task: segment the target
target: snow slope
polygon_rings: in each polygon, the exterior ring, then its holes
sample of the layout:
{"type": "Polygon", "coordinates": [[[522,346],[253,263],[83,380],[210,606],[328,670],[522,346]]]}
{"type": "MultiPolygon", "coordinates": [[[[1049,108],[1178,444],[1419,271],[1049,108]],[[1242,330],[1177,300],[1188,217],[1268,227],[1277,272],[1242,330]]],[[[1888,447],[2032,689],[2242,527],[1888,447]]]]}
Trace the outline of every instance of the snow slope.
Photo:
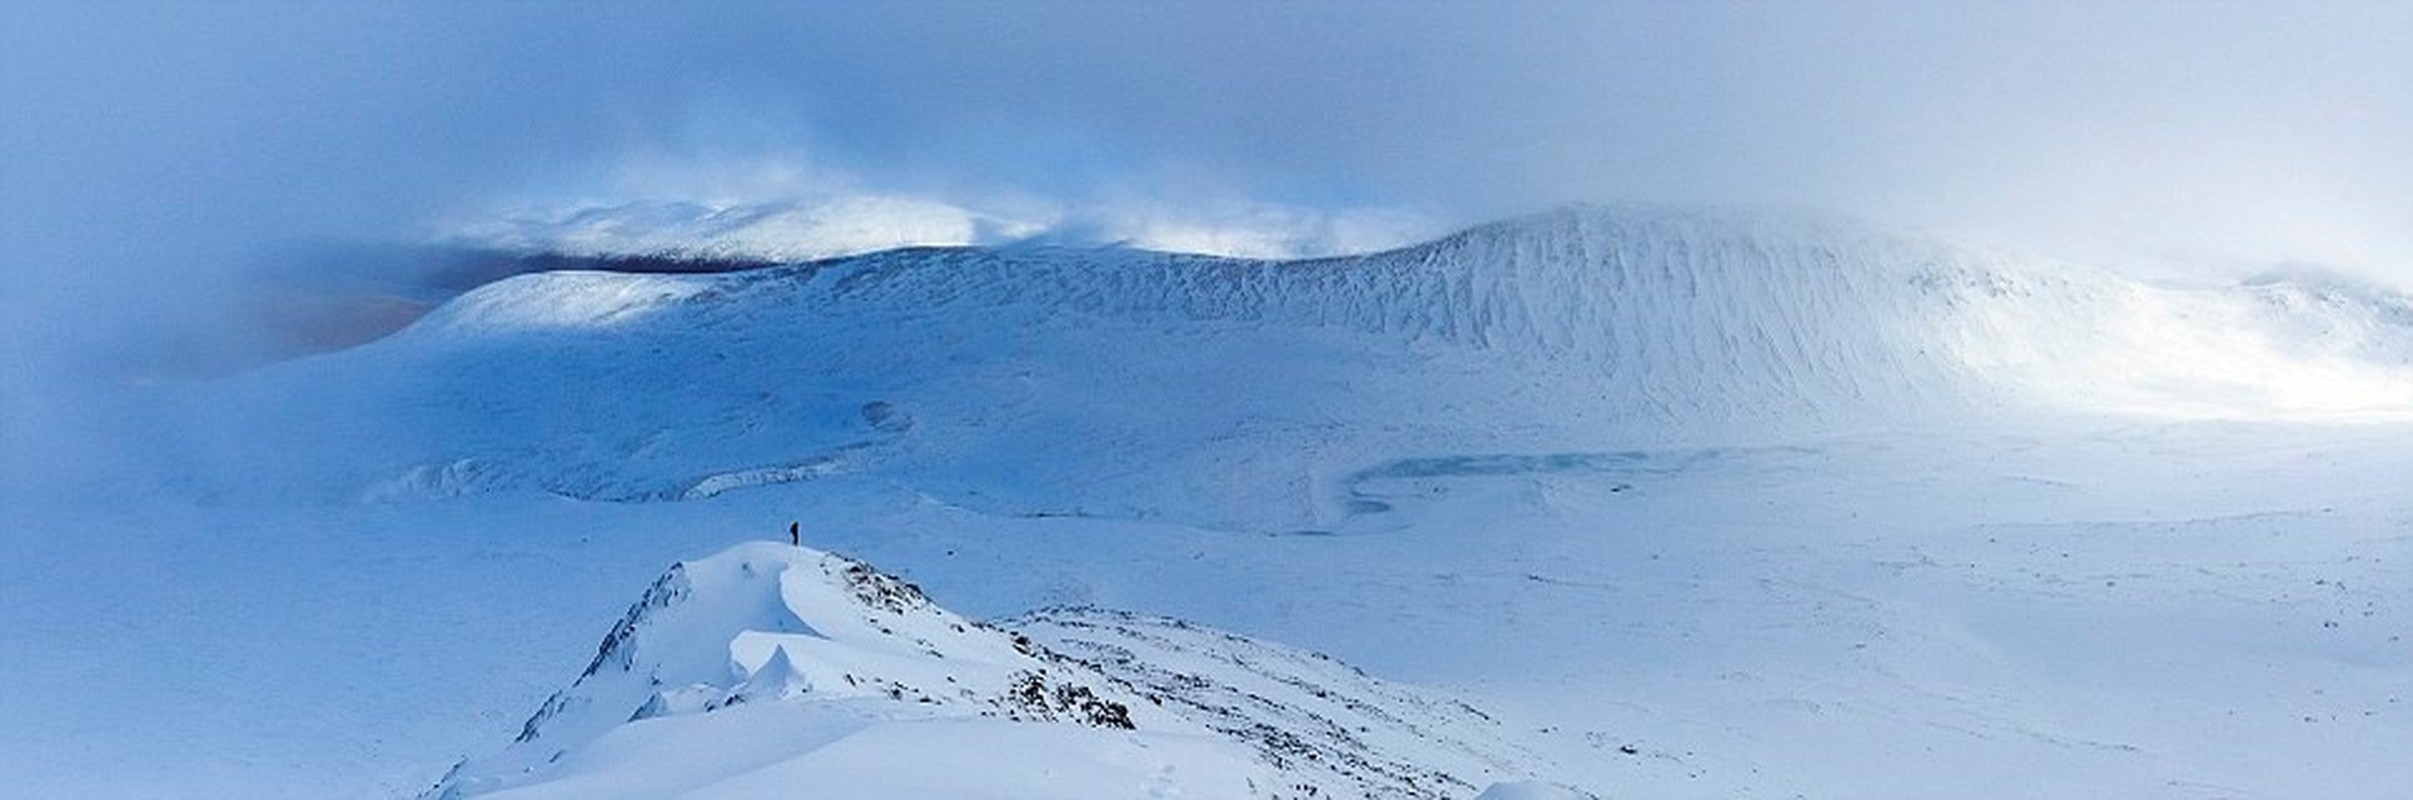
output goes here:
{"type": "Polygon", "coordinates": [[[1277,263],[1132,251],[1022,248],[917,249],[726,275],[541,274],[508,279],[457,299],[395,338],[334,358],[297,361],[221,386],[195,402],[194,415],[226,422],[161,436],[199,437],[212,490],[391,500],[535,489],[588,500],[672,500],[844,474],[904,474],[940,497],[1014,513],[1162,517],[1253,529],[1325,528],[1348,516],[1341,469],[1391,453],[1614,452],[1639,444],[1763,442],[1873,428],[2032,424],[2054,418],[2407,419],[2413,403],[2413,305],[2401,296],[2281,282],[2219,290],[2159,290],[2096,272],[2011,260],[1825,220],[1575,208],[1475,229],[1428,245],[1352,258],[1277,263]],[[1201,475],[1257,476],[1205,503],[1188,484],[1201,475]],[[304,465],[252,456],[328,445],[343,456],[304,465]]]}
{"type": "MultiPolygon", "coordinates": [[[[2278,414],[2401,414],[2412,401],[2405,369],[2413,360],[2413,302],[2378,286],[2273,275],[2243,286],[2194,291],[2148,287],[2099,271],[1959,248],[1843,220],[1796,214],[1631,211],[1578,206],[1467,230],[1431,243],[1373,255],[1285,262],[1039,247],[907,250],[815,266],[843,275],[785,298],[852,315],[906,308],[991,313],[999,306],[1152,321],[1243,321],[1364,331],[1391,338],[1456,343],[1493,353],[1525,371],[1556,364],[1591,379],[1610,409],[1652,421],[1850,415],[1877,406],[1893,413],[1984,393],[1970,381],[2025,399],[2100,410],[2262,417],[2278,414]],[[2317,385],[2277,393],[2272,388],[2309,378],[2317,385]]],[[[485,330],[516,325],[501,309],[601,322],[659,303],[624,296],[591,281],[558,277],[482,297],[439,326],[485,330]]],[[[776,278],[760,276],[719,283],[722,292],[776,278]]]]}
{"type": "Polygon", "coordinates": [[[475,221],[445,235],[451,243],[483,248],[590,256],[648,255],[686,258],[794,261],[850,255],[916,245],[971,245],[1037,234],[1038,226],[983,215],[943,203],[904,197],[860,196],[816,202],[711,205],[691,202],[640,202],[585,206],[559,210],[524,210],[475,221]]]}
{"type": "MultiPolygon", "coordinates": [[[[611,631],[578,681],[545,701],[503,754],[462,763],[432,792],[432,796],[640,797],[719,792],[868,739],[894,737],[889,725],[921,731],[946,724],[966,756],[986,760],[986,765],[954,773],[966,793],[996,792],[989,775],[1027,766],[1035,758],[1065,772],[1065,786],[1107,796],[1130,796],[1178,766],[1194,771],[1209,793],[1231,794],[1270,779],[1237,746],[1214,747],[1205,729],[1186,724],[1098,674],[1059,663],[1028,642],[935,607],[911,584],[836,556],[764,542],[739,546],[712,557],[679,564],[655,583],[611,631]],[[1033,748],[1017,729],[978,724],[984,721],[1062,722],[1082,729],[1033,748]],[[1179,755],[1172,761],[1145,761],[1159,748],[1179,755]],[[740,721],[682,719],[693,715],[739,716],[740,721]],[[700,765],[686,757],[695,752],[717,753],[700,765]]],[[[871,774],[816,776],[811,780],[870,781],[902,765],[876,763],[871,774]]]]}

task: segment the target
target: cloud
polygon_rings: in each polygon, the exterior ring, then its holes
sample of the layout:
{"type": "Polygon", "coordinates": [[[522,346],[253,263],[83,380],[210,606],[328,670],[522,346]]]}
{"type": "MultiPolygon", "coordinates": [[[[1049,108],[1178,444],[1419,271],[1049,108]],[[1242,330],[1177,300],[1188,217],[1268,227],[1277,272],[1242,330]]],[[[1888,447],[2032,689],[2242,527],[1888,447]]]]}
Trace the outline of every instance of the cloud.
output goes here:
{"type": "Polygon", "coordinates": [[[1235,201],[1198,207],[1144,201],[1080,206],[1013,204],[1003,211],[977,210],[927,198],[865,194],[816,194],[760,199],[602,201],[580,204],[499,209],[466,216],[457,224],[435,226],[428,238],[435,242],[509,251],[594,256],[649,256],[790,262],[853,255],[910,246],[1012,245],[1033,242],[1078,247],[1113,246],[1254,258],[1300,258],[1377,251],[1422,241],[1441,231],[1430,219],[1406,211],[1378,209],[1317,209],[1235,201]]]}
{"type": "Polygon", "coordinates": [[[2298,260],[2413,284],[2413,55],[2413,6],[2372,3],[2290,7],[2201,3],[1173,4],[716,4],[703,9],[611,4],[36,3],[0,9],[0,240],[12,350],[50,349],[69,332],[151,320],[242,289],[248,263],[285,239],[406,237],[467,218],[631,203],[820,204],[856,197],[930,212],[1065,227],[1165,246],[1277,255],[1369,246],[1569,201],[1806,204],[2062,255],[2148,261],[2217,276],[2298,260]]]}
{"type": "Polygon", "coordinates": [[[1239,201],[1192,205],[1137,201],[1091,205],[1057,219],[1047,227],[1057,237],[1077,242],[1112,243],[1145,249],[1256,258],[1303,258],[1378,251],[1412,244],[1447,231],[1432,219],[1409,210],[1377,208],[1311,208],[1239,201]]]}
{"type": "Polygon", "coordinates": [[[1229,224],[1291,216],[1229,211],[1256,206],[1352,215],[1363,209],[1404,209],[1452,227],[1574,200],[1650,203],[1766,203],[1820,206],[2056,254],[2150,261],[2222,275],[2277,261],[2315,261],[2405,281],[2413,276],[2413,161],[2397,143],[2413,139],[2413,61],[2399,44],[2413,34],[2413,10],[2380,4],[2285,8],[2187,3],[1836,4],[1557,5],[1055,5],[1036,7],[909,6],[760,10],[611,46],[638,52],[636,71],[679,86],[668,103],[621,118],[622,148],[591,153],[608,162],[635,146],[657,173],[801,150],[856,189],[982,208],[1013,195],[1080,220],[1121,207],[1161,221],[1148,229],[1214,228],[1215,235],[1167,235],[1167,240],[1233,242],[1253,237],[1229,224]]]}

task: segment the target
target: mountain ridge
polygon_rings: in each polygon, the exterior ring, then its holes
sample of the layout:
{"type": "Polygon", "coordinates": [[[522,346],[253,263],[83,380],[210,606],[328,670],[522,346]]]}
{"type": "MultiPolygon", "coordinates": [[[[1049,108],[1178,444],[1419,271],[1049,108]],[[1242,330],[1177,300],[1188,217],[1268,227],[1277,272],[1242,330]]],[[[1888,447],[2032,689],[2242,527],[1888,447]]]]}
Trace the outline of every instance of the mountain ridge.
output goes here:
{"type": "Polygon", "coordinates": [[[1049,793],[1107,797],[1123,791],[1269,798],[1462,796],[1504,778],[1530,780],[1547,765],[1473,706],[1378,680],[1328,658],[1176,620],[1094,609],[1056,608],[994,623],[973,622],[936,605],[913,584],[846,557],[772,542],[748,542],[674,565],[652,584],[602,640],[593,659],[571,685],[548,698],[501,751],[458,763],[423,797],[448,800],[490,795],[509,798],[737,794],[833,783],[894,790],[938,779],[953,792],[985,796],[1031,772],[1042,773],[1049,793]],[[899,731],[928,732],[937,724],[966,740],[954,756],[964,771],[939,777],[829,763],[827,753],[888,742],[899,731]],[[746,754],[707,759],[682,757],[697,746],[746,754]]]}
{"type": "Polygon", "coordinates": [[[517,276],[468,292],[389,339],[203,386],[201,406],[239,429],[227,440],[335,439],[354,457],[305,478],[333,496],[390,500],[534,489],[588,500],[678,500],[775,483],[881,476],[1000,513],[1147,517],[1179,505],[1177,481],[1209,475],[1236,482],[1215,526],[1318,528],[1340,501],[1321,495],[1359,468],[1402,458],[1597,452],[1817,436],[1883,427],[2018,427],[2066,418],[2413,419],[2413,303],[2332,288],[2305,294],[2284,283],[2215,290],[2178,290],[1831,221],[1571,208],[1473,229],[1428,244],[1360,256],[1280,261],[1054,246],[910,249],[720,274],[557,272],[517,276]],[[243,419],[241,397],[306,397],[267,419],[243,419]],[[1093,483],[1098,473],[1127,477],[1112,493],[1093,483]],[[678,394],[678,403],[609,399],[678,394]]]}

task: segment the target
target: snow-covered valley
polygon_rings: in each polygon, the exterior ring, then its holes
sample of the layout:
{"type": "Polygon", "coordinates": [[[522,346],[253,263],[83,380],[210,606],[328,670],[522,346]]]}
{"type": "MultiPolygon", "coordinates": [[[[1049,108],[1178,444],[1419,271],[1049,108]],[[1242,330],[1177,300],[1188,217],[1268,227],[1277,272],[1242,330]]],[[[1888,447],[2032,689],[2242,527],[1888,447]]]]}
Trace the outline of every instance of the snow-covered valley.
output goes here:
{"type": "MultiPolygon", "coordinates": [[[[0,778],[37,796],[416,796],[468,758],[455,790],[511,796],[787,796],[809,785],[856,797],[887,785],[930,794],[990,784],[913,783],[986,767],[1064,765],[990,785],[1006,796],[1143,796],[1112,780],[1205,796],[1288,796],[1274,760],[1216,726],[1305,730],[1340,713],[1185,716],[1143,697],[1187,674],[1239,686],[1228,664],[1362,671],[1370,753],[1457,776],[1439,795],[1470,797],[1495,781],[1543,781],[1607,797],[2391,797],[2413,772],[2413,301],[2377,287],[2285,277],[2238,286],[2177,288],[1819,218],[1572,207],[1370,256],[1266,261],[1043,245],[908,249],[720,275],[534,274],[491,284],[370,345],[127,399],[140,450],[111,473],[13,489],[2,539],[0,630],[43,647],[7,647],[0,778]],[[723,580],[736,626],[651,642],[653,687],[617,687],[561,749],[512,743],[529,715],[569,686],[643,588],[674,563],[763,566],[755,581],[723,580]],[[1136,732],[950,712],[918,718],[834,688],[850,676],[930,689],[978,674],[985,703],[1026,667],[1008,629],[1069,657],[1134,652],[1133,666],[1083,685],[1135,711],[1136,732]],[[807,544],[903,576],[964,624],[970,671],[938,672],[785,588],[824,560],[781,542],[795,519],[807,544]],[[143,489],[123,506],[84,503],[96,480],[143,489]]],[[[1333,780],[1318,791],[1398,796],[1397,786],[1333,780]]]]}

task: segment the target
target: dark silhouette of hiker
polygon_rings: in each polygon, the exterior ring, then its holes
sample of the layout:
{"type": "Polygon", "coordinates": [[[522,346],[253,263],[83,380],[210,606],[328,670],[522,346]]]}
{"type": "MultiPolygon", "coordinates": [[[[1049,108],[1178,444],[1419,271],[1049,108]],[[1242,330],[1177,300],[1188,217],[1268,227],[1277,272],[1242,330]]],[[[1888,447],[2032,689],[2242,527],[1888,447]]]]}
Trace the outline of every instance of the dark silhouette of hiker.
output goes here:
{"type": "Polygon", "coordinates": [[[792,546],[801,546],[799,522],[791,522],[790,530],[792,546]]]}

